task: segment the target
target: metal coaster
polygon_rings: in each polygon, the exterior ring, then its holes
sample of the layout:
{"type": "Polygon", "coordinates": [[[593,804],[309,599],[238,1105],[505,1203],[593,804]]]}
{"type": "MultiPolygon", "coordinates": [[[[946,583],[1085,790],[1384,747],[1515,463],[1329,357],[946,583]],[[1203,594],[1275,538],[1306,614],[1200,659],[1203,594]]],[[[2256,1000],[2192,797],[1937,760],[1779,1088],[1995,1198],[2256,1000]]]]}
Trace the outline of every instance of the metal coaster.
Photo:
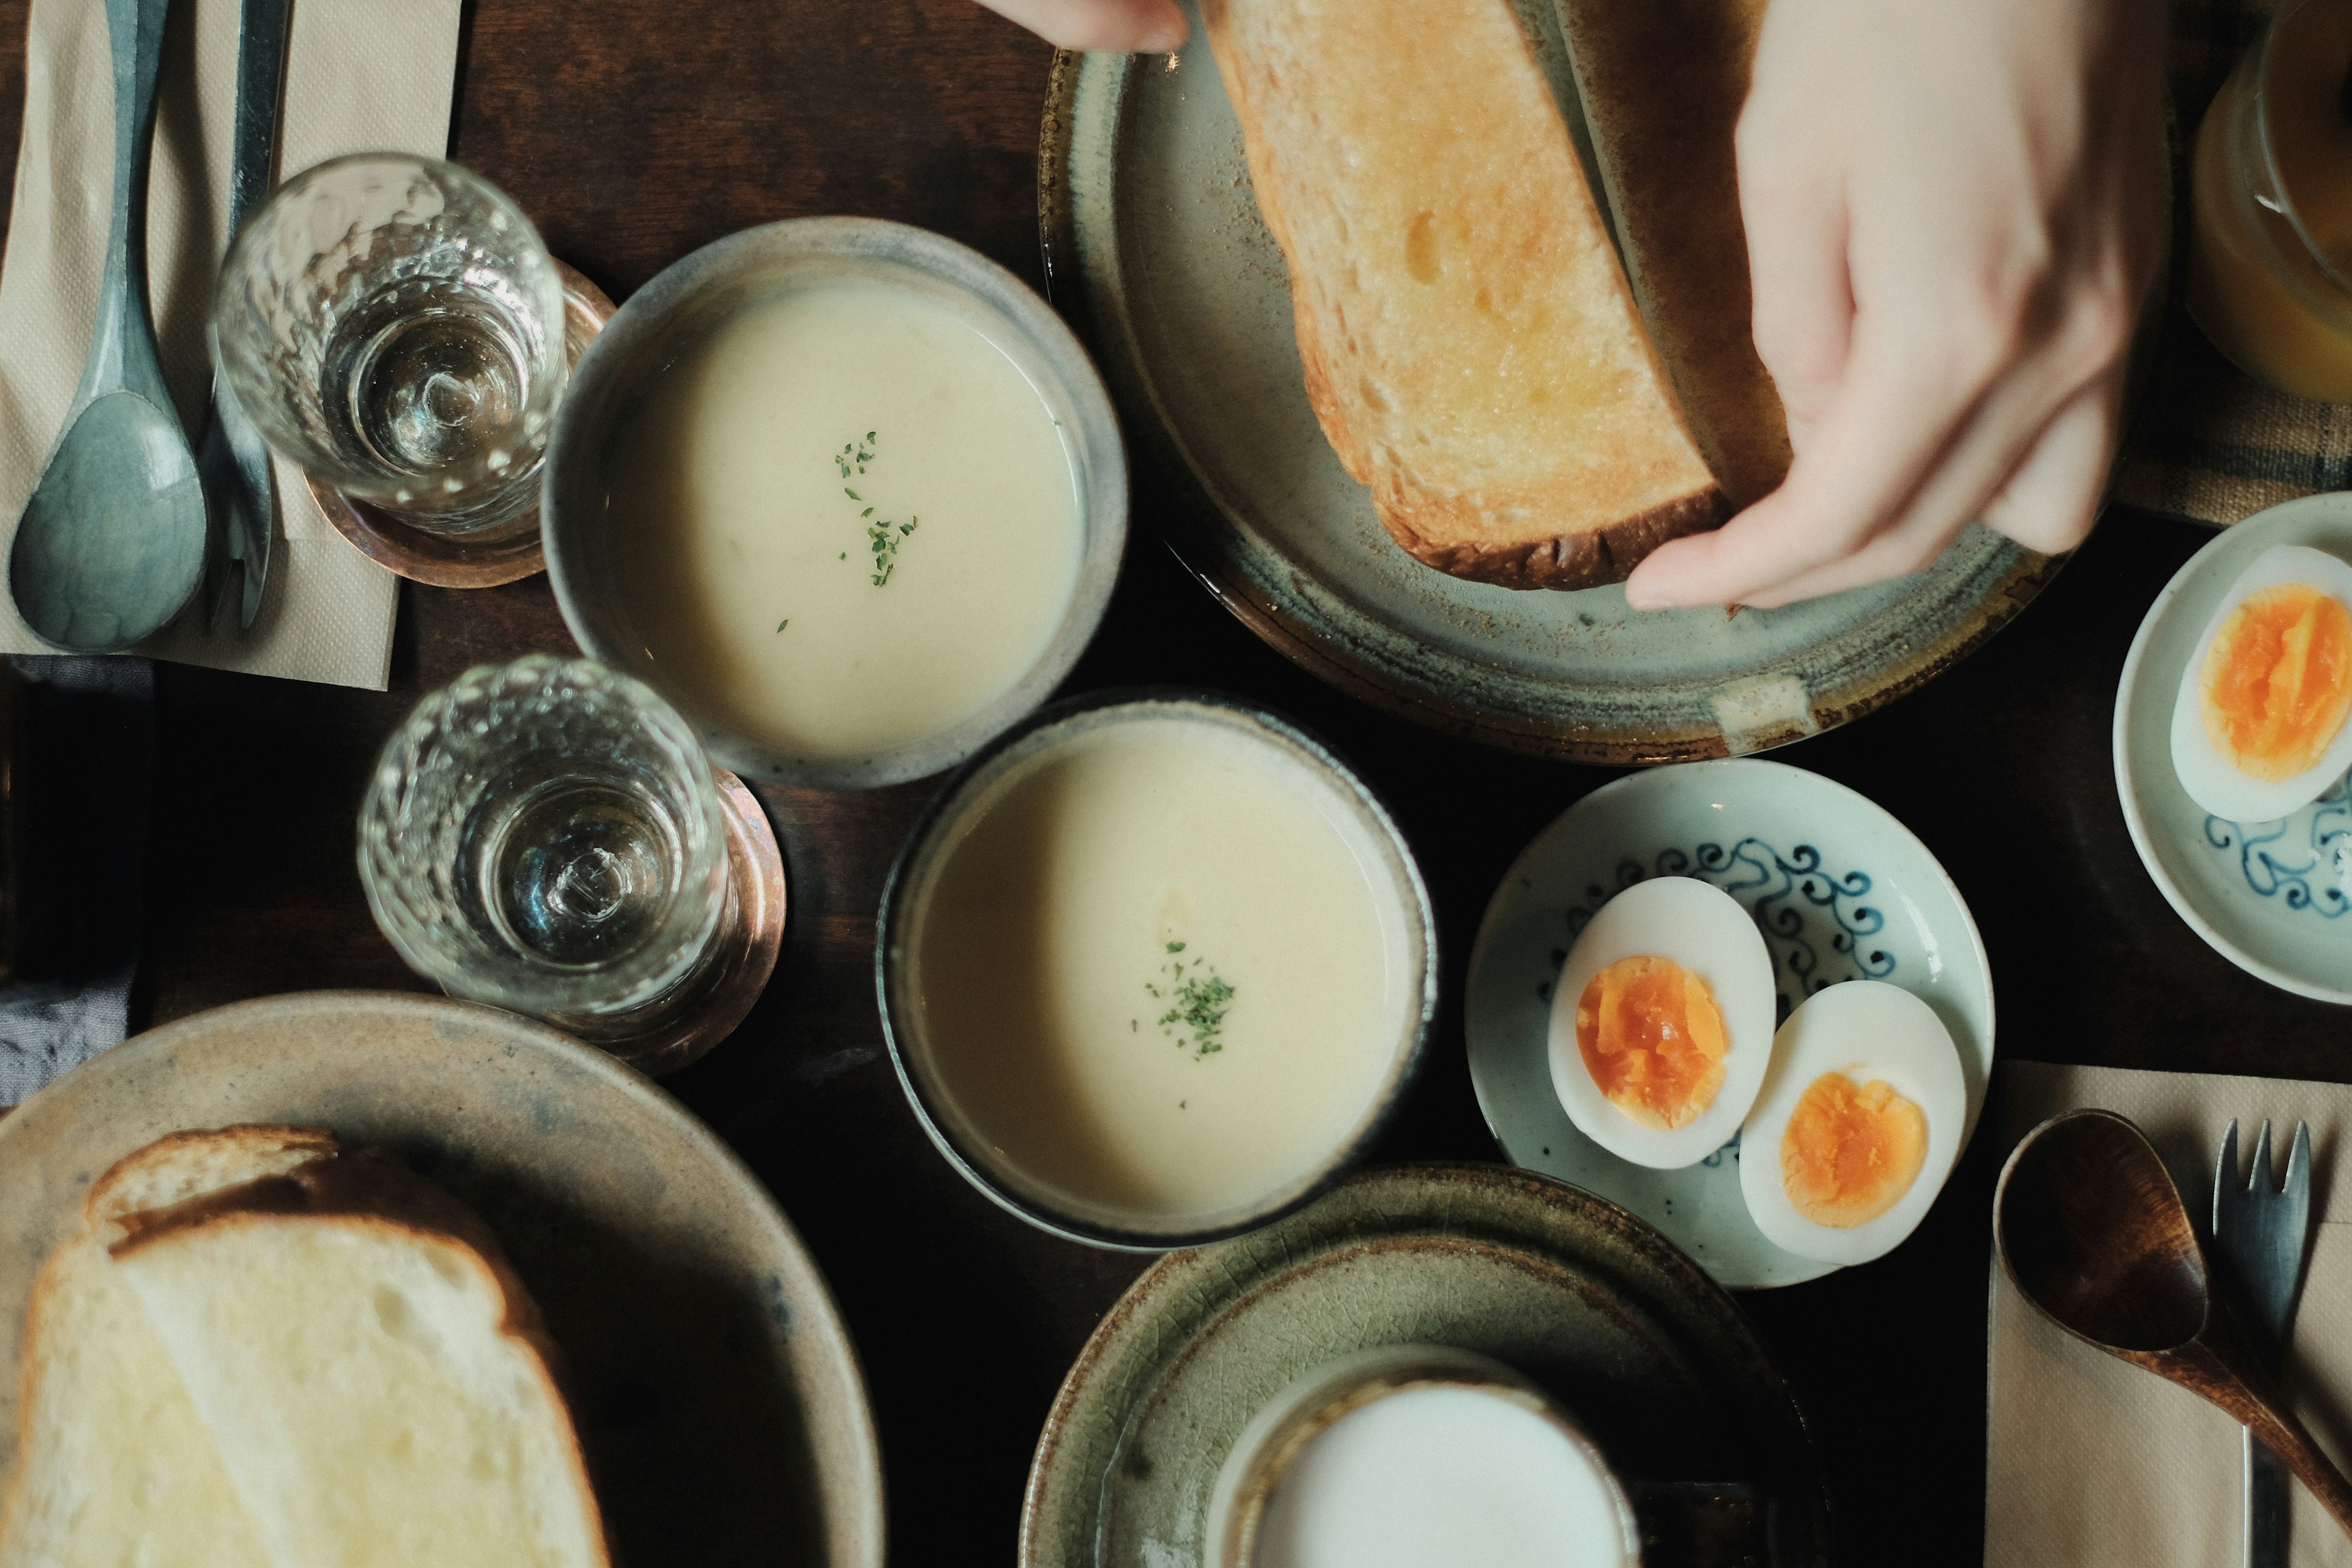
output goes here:
{"type": "MultiPolygon", "coordinates": [[[[310,491],[325,516],[348,541],[371,558],[404,578],[436,585],[464,588],[496,586],[526,578],[546,569],[537,505],[493,531],[457,539],[426,532],[372,504],[354,499],[314,476],[305,474],[310,491]]],[[[560,259],[555,264],[563,284],[568,363],[576,366],[589,342],[599,334],[616,309],[613,301],[591,281],[560,259]]]]}
{"type": "Polygon", "coordinates": [[[704,994],[699,1002],[645,1034],[593,1042],[607,1053],[653,1077],[666,1075],[695,1062],[734,1032],[760,998],[778,962],[787,908],[786,874],[778,842],[757,798],[735,773],[714,767],[727,834],[729,859],[738,902],[739,916],[717,939],[725,948],[709,976],[699,983],[704,994]]]}

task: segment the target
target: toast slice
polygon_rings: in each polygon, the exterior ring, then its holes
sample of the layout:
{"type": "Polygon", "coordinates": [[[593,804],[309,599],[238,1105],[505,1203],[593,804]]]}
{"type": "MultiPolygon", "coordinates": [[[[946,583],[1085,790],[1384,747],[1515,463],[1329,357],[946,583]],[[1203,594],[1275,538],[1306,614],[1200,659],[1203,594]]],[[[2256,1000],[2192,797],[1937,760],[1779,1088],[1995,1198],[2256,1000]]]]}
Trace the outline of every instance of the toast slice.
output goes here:
{"type": "Polygon", "coordinates": [[[1426,563],[1459,576],[1519,588],[1576,588],[1619,581],[1659,542],[1719,522],[1724,499],[1685,426],[1639,317],[1574,147],[1510,0],[1205,0],[1209,37],[1244,132],[1258,206],[1289,266],[1297,338],[1310,398],[1328,437],[1399,545],[1426,563]]]}
{"type": "Polygon", "coordinates": [[[299,1129],[246,1127],[173,1136],[124,1159],[94,1183],[85,1200],[85,1228],[50,1256],[37,1279],[26,1335],[17,1461],[0,1516],[0,1568],[270,1568],[211,1439],[137,1300],[105,1249],[126,1215],[146,1207],[187,1202],[225,1187],[283,1173],[334,1148],[329,1136],[299,1129]]]}
{"type": "Polygon", "coordinates": [[[485,1226],[453,1198],[386,1159],[362,1152],[312,1159],[278,1174],[125,1216],[110,1253],[186,1387],[273,1568],[404,1568],[415,1564],[498,1563],[502,1568],[610,1568],[602,1522],[536,1310],[485,1226]]]}
{"type": "Polygon", "coordinates": [[[1778,487],[1791,460],[1785,412],[1754,346],[1748,263],[1738,189],[1734,132],[1748,88],[1765,0],[1558,0],[1580,95],[1636,300],[1701,450],[1733,507],[1746,507],[1778,487]]]}

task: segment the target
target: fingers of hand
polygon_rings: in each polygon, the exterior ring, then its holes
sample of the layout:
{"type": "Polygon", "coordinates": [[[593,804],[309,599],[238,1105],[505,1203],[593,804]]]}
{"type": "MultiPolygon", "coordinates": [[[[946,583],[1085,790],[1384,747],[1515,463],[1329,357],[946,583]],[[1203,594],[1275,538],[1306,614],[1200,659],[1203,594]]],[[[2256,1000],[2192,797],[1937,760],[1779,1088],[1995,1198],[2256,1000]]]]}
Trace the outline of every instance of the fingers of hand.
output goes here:
{"type": "Polygon", "coordinates": [[[2004,487],[1984,508],[1980,520],[2027,548],[2045,554],[2074,549],[2089,532],[2105,488],[2119,429],[2125,373],[2120,365],[2111,374],[2084,388],[2060,410],[2004,487]]]}
{"type": "Polygon", "coordinates": [[[2116,431],[2113,408],[2129,321],[2104,287],[2081,289],[2056,330],[2034,334],[2024,312],[2006,330],[1997,319],[1954,318],[1941,329],[1942,342],[1865,319],[1832,408],[1799,456],[1782,487],[1707,540],[1683,541],[1646,561],[1627,586],[1636,608],[1734,602],[1769,607],[1922,569],[2007,486],[2013,499],[2002,515],[2063,549],[2086,532],[2116,431]]]}
{"type": "Polygon", "coordinates": [[[1840,187],[1822,177],[1823,162],[1790,159],[1787,146],[1778,144],[1779,127],[1752,106],[1741,121],[1738,140],[1739,193],[1749,259],[1752,331],[1759,359],[1775,382],[1795,441],[1826,413],[1844,368],[1851,341],[1855,303],[1848,267],[1848,216],[1840,187]]]}
{"type": "Polygon", "coordinates": [[[1074,50],[1119,52],[1164,52],[1177,49],[1188,32],[1185,18],[1174,0],[982,0],[982,4],[1058,47],[1074,50]]]}

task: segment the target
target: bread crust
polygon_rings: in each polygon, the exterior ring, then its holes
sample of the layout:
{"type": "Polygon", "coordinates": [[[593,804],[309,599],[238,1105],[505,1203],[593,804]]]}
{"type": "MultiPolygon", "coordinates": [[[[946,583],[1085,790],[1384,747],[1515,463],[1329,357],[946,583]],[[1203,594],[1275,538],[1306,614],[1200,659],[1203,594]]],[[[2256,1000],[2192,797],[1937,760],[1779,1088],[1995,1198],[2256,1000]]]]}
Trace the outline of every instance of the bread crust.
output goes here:
{"type": "Polygon", "coordinates": [[[1401,547],[1425,563],[1456,576],[1513,589],[1575,590],[1624,581],[1634,564],[1668,540],[1717,527],[1727,513],[1721,491],[1711,486],[1702,492],[1674,500],[1602,528],[1530,544],[1486,545],[1461,540],[1439,544],[1391,528],[1401,547]]]}

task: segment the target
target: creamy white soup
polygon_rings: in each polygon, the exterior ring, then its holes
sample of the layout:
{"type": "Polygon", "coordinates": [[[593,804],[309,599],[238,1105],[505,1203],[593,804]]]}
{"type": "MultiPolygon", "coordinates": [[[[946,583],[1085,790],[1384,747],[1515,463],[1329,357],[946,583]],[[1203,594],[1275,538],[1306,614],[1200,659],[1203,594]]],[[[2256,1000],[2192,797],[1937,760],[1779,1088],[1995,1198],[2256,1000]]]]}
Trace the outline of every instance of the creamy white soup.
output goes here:
{"type": "Polygon", "coordinates": [[[623,592],[660,685],[682,706],[744,738],[811,760],[870,756],[950,730],[1004,695],[1041,658],[1073,598],[1083,542],[1076,487],[1063,429],[1020,367],[955,309],[905,286],[843,277],[797,285],[740,311],[685,351],[656,381],[613,452],[609,494],[623,592]]]}
{"type": "Polygon", "coordinates": [[[1443,1385],[1404,1390],[1346,1414],[1311,1441],[1277,1482],[1259,1527],[1252,1568],[1621,1568],[1627,1563],[1622,1520],[1606,1478],[1560,1428],[1523,1405],[1478,1389],[1443,1385]]]}
{"type": "Polygon", "coordinates": [[[1402,915],[1360,819],[1346,817],[1333,788],[1285,751],[1215,722],[1112,723],[1047,752],[1012,774],[942,863],[913,936],[913,988],[923,1036],[950,1117],[992,1148],[1021,1184],[1063,1205],[1151,1216],[1198,1216],[1252,1205],[1313,1175],[1363,1121],[1394,1061],[1413,1005],[1402,915]]]}

